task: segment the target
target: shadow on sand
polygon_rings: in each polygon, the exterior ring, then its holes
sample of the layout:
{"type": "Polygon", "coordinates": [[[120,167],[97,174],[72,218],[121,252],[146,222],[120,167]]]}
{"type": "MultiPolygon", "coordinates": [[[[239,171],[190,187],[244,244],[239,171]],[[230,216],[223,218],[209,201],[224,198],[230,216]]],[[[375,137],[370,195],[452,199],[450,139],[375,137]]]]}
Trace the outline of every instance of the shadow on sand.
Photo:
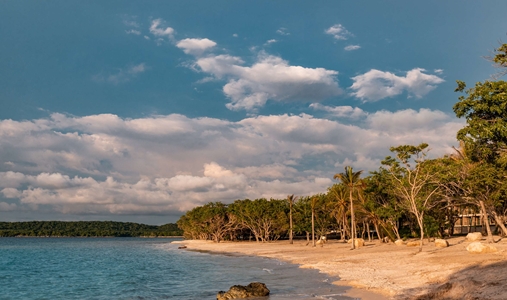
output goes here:
{"type": "Polygon", "coordinates": [[[395,299],[408,299],[427,300],[431,299],[454,300],[462,299],[469,300],[503,299],[507,299],[507,261],[503,261],[482,266],[480,265],[475,265],[468,267],[449,276],[446,283],[431,284],[423,288],[411,289],[407,290],[395,299]]]}

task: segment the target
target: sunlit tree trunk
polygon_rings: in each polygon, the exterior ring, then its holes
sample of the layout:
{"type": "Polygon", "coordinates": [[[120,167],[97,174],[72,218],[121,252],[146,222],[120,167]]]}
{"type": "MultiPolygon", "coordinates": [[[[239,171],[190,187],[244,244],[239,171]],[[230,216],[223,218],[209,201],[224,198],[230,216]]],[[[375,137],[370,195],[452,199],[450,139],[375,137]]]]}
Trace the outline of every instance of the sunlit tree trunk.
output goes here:
{"type": "Polygon", "coordinates": [[[488,243],[490,243],[494,242],[490,226],[489,225],[488,217],[484,202],[482,201],[484,200],[479,200],[480,208],[481,208],[481,212],[487,232],[487,239],[488,243]]]}

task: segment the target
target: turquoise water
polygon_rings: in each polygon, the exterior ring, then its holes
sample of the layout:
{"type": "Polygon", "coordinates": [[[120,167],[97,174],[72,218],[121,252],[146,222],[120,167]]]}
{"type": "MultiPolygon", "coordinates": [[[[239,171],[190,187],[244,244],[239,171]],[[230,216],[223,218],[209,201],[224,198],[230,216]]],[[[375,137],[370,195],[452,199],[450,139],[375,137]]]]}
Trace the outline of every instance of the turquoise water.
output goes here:
{"type": "Polygon", "coordinates": [[[329,283],[334,280],[314,270],[303,270],[293,265],[274,260],[254,257],[218,255],[176,249],[178,244],[171,244],[172,239],[110,238],[0,238],[0,299],[216,299],[216,293],[221,290],[227,290],[231,285],[238,284],[245,285],[253,281],[265,282],[271,292],[270,299],[350,299],[341,295],[345,289],[329,283]]]}

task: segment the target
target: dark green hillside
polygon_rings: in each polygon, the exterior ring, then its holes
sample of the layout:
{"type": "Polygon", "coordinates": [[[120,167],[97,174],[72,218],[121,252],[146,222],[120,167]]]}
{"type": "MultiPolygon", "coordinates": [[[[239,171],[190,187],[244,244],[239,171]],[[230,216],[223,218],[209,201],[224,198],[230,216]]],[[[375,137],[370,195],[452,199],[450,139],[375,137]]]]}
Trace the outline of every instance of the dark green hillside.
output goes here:
{"type": "Polygon", "coordinates": [[[55,221],[31,221],[29,222],[0,222],[0,237],[31,236],[37,237],[52,236],[79,237],[102,237],[106,236],[119,237],[133,237],[148,236],[152,237],[163,236],[181,236],[182,232],[176,225],[171,223],[159,226],[146,225],[144,224],[107,221],[79,221],[75,222],[55,221]]]}

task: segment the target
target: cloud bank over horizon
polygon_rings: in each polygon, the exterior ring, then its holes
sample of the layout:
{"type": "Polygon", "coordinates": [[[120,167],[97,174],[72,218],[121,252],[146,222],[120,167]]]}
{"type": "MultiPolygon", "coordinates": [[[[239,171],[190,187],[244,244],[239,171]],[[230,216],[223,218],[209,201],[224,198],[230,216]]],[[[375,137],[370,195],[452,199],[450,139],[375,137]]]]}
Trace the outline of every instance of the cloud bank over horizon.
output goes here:
{"type": "Polygon", "coordinates": [[[341,115],[349,113],[359,119],[357,125],[346,124],[336,120],[317,118],[307,114],[295,115],[270,115],[250,117],[234,122],[215,118],[191,118],[176,114],[127,119],[111,114],[93,115],[78,117],[56,113],[47,118],[22,121],[0,120],[0,151],[3,155],[3,162],[0,166],[0,204],[3,210],[35,211],[44,207],[46,211],[65,214],[78,214],[89,213],[118,215],[125,214],[177,214],[210,201],[230,202],[236,199],[251,198],[284,198],[287,194],[308,195],[324,191],[333,184],[332,175],[342,170],[345,165],[353,165],[355,169],[374,170],[388,153],[388,148],[394,145],[427,142],[432,148],[431,155],[442,155],[449,152],[455,143],[455,132],[464,125],[454,118],[440,111],[425,109],[418,110],[382,111],[360,114],[353,108],[317,107],[341,115]]]}

